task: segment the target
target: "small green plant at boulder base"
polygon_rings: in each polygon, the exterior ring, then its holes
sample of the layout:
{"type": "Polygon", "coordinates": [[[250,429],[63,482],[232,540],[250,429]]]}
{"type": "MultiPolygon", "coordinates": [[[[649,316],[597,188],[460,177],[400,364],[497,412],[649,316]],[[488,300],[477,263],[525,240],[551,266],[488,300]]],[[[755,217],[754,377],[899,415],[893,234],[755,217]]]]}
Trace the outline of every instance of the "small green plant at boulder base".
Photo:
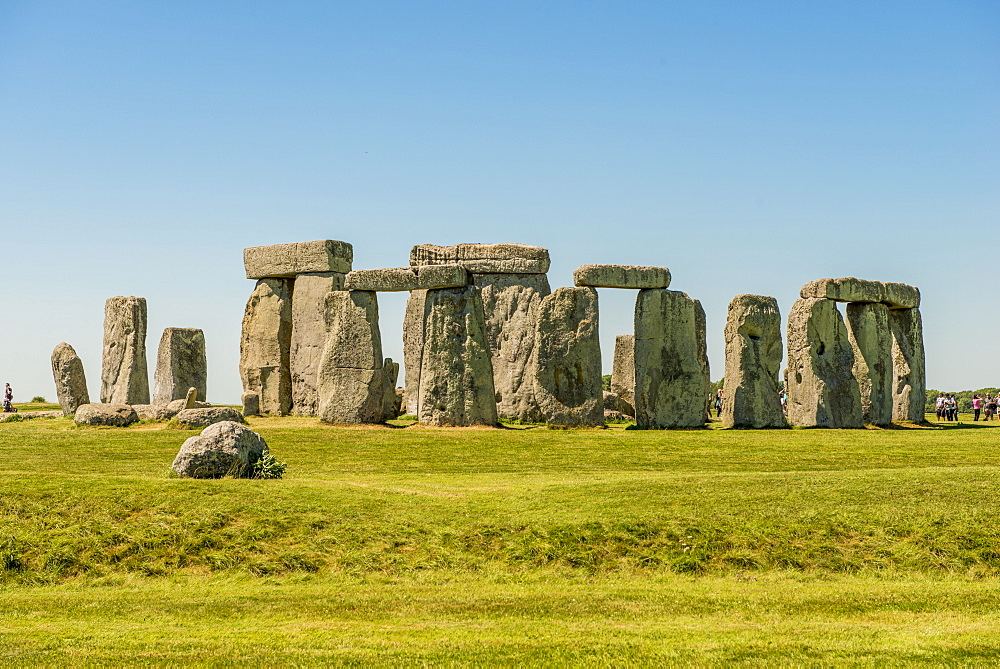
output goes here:
{"type": "Polygon", "coordinates": [[[42,396],[34,396],[31,400],[32,403],[46,403],[46,399],[42,396]]]}
{"type": "Polygon", "coordinates": [[[254,465],[252,478],[263,479],[281,479],[287,467],[287,463],[279,462],[271,453],[267,447],[265,447],[261,456],[254,465]]]}

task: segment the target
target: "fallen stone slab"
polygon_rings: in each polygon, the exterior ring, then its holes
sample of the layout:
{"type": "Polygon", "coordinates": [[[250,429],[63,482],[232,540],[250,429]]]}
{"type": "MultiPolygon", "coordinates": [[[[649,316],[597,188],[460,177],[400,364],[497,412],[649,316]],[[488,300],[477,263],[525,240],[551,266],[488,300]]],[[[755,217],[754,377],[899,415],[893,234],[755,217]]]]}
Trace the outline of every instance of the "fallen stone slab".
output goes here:
{"type": "Polygon", "coordinates": [[[398,292],[418,290],[456,288],[463,287],[468,284],[468,271],[461,264],[449,264],[399,268],[356,270],[347,275],[345,285],[348,290],[362,290],[382,292],[398,292]]]}
{"type": "Polygon", "coordinates": [[[505,273],[544,274],[549,270],[550,262],[548,250],[541,247],[512,243],[486,244],[471,244],[467,243],[450,246],[440,246],[429,244],[419,245],[412,247],[410,257],[410,266],[460,264],[473,274],[505,273]]]}
{"type": "Polygon", "coordinates": [[[578,267],[574,272],[574,285],[584,287],[635,289],[667,288],[671,280],[671,275],[669,269],[665,267],[636,266],[601,264],[588,264],[578,267]]]}
{"type": "Polygon", "coordinates": [[[290,278],[303,273],[322,273],[329,272],[350,273],[353,260],[353,247],[350,243],[333,240],[317,240],[313,241],[252,247],[244,248],[244,261],[247,279],[280,278],[290,278]]]}
{"type": "Polygon", "coordinates": [[[51,358],[51,365],[59,403],[65,416],[73,416],[79,406],[90,403],[89,395],[82,361],[70,344],[64,342],[57,345],[53,351],[51,358]]]}
{"type": "Polygon", "coordinates": [[[172,401],[168,403],[140,404],[131,405],[141,420],[152,421],[163,421],[172,419],[181,411],[188,408],[211,408],[212,404],[205,402],[195,401],[193,406],[189,407],[187,398],[172,401]]]}
{"type": "Polygon", "coordinates": [[[82,425],[92,425],[124,427],[139,422],[138,415],[132,406],[120,404],[85,404],[78,408],[74,417],[75,423],[82,425]]]}
{"type": "Polygon", "coordinates": [[[261,436],[240,423],[233,421],[222,421],[208,426],[198,435],[184,441],[171,467],[180,477],[201,478],[220,478],[227,475],[242,477],[250,477],[254,464],[260,459],[267,444],[261,436]]]}
{"type": "Polygon", "coordinates": [[[0,422],[7,420],[14,420],[18,421],[23,420],[41,418],[49,418],[64,417],[63,410],[53,410],[51,411],[17,412],[5,413],[0,413],[0,422]]]}
{"type": "Polygon", "coordinates": [[[212,424],[227,421],[231,421],[239,423],[245,422],[242,413],[236,409],[229,407],[215,407],[211,408],[196,408],[184,409],[176,414],[176,419],[179,423],[188,427],[206,427],[212,424]]]}

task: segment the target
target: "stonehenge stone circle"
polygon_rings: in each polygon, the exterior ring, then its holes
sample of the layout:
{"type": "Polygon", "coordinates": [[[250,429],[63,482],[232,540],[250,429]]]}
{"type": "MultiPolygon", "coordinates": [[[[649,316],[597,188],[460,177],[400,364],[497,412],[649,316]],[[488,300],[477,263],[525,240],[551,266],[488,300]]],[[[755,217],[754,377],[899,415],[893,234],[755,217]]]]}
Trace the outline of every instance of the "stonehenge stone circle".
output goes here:
{"type": "Polygon", "coordinates": [[[82,361],[76,353],[73,347],[63,341],[54,348],[51,358],[51,363],[58,400],[64,416],[70,416],[75,414],[79,406],[90,403],[89,395],[82,361]]]}
{"type": "Polygon", "coordinates": [[[184,398],[189,387],[195,387],[200,397],[207,397],[207,365],[204,333],[201,329],[189,328],[165,328],[159,344],[156,368],[154,374],[154,384],[153,403],[166,403],[176,399],[184,398]]]}
{"type": "Polygon", "coordinates": [[[581,287],[596,287],[630,289],[666,288],[670,285],[671,277],[669,269],[665,267],[635,266],[599,264],[587,264],[579,267],[574,271],[574,285],[581,287]]]}
{"type": "Polygon", "coordinates": [[[892,340],[891,352],[893,364],[892,417],[893,421],[903,421],[924,422],[925,382],[925,357],[922,328],[922,319],[918,308],[910,309],[893,309],[889,311],[889,323],[892,340]]]}
{"type": "Polygon", "coordinates": [[[744,294],[736,296],[729,304],[727,322],[725,328],[726,363],[724,381],[724,397],[721,419],[725,427],[756,428],[780,428],[788,426],[779,398],[779,373],[782,355],[781,321],[777,301],[774,297],[744,294]]]}
{"type": "Polygon", "coordinates": [[[345,290],[345,274],[328,271],[324,273],[300,274],[295,277],[292,290],[291,315],[291,335],[289,347],[289,361],[291,392],[291,414],[317,416],[319,406],[318,375],[320,361],[326,342],[326,295],[330,292],[345,290]]]}
{"type": "Polygon", "coordinates": [[[836,278],[825,278],[810,282],[804,285],[800,291],[800,298],[823,298],[841,302],[857,302],[884,303],[890,308],[918,308],[920,303],[919,290],[915,287],[900,283],[890,283],[858,279],[853,277],[836,278]]]}
{"type": "Polygon", "coordinates": [[[477,425],[495,426],[498,420],[491,358],[486,333],[486,323],[480,291],[475,285],[462,288],[428,290],[425,301],[424,316],[424,339],[418,391],[418,417],[421,424],[432,425],[470,426],[477,425]]]}
{"type": "Polygon", "coordinates": [[[377,293],[370,291],[341,291],[327,293],[326,300],[327,337],[318,372],[319,396],[319,415],[322,421],[333,423],[380,423],[386,419],[387,394],[395,391],[395,383],[398,367],[391,366],[387,371],[382,354],[381,336],[378,323],[377,293]]]}
{"type": "Polygon", "coordinates": [[[282,278],[291,278],[303,273],[338,273],[345,274],[350,272],[353,259],[353,247],[349,243],[333,240],[319,240],[315,241],[252,247],[244,249],[244,262],[247,279],[282,278]]]}
{"type": "Polygon", "coordinates": [[[884,303],[867,303],[854,302],[846,304],[845,319],[848,336],[854,355],[853,373],[858,382],[861,400],[862,418],[864,423],[881,426],[889,425],[892,421],[892,384],[893,378],[892,349],[892,337],[889,325],[889,310],[884,303]]]}
{"type": "Polygon", "coordinates": [[[170,468],[181,477],[200,478],[220,478],[229,474],[244,477],[250,476],[254,465],[262,456],[267,444],[261,436],[240,423],[231,421],[215,422],[205,428],[200,435],[189,438],[182,445],[170,468]]]}
{"type": "Polygon", "coordinates": [[[838,428],[861,428],[863,424],[859,384],[853,373],[854,355],[842,317],[833,300],[821,298],[804,298],[796,301],[789,315],[787,330],[788,356],[786,387],[787,391],[787,415],[790,425],[838,428]]]}
{"type": "Polygon", "coordinates": [[[240,371],[244,390],[258,393],[260,412],[266,414],[285,415],[289,413],[291,406],[290,348],[292,324],[292,280],[281,278],[264,278],[259,280],[247,303],[242,326],[240,371]]]}
{"type": "Polygon", "coordinates": [[[635,383],[635,338],[634,334],[616,336],[611,383],[611,392],[616,394],[619,399],[619,406],[615,409],[626,415],[634,417],[635,413],[634,405],[635,383]]]}
{"type": "Polygon", "coordinates": [[[550,265],[548,250],[540,247],[511,243],[499,244],[460,244],[452,246],[440,246],[428,244],[414,246],[411,250],[410,265],[417,266],[451,264],[461,264],[472,274],[494,274],[498,273],[521,274],[546,274],[550,265]]]}
{"type": "Polygon", "coordinates": [[[149,404],[150,398],[145,344],[147,323],[147,307],[145,298],[117,296],[107,299],[105,306],[104,333],[100,398],[102,403],[121,404],[149,404]]]}
{"type": "Polygon", "coordinates": [[[681,292],[664,289],[644,289],[639,291],[635,309],[635,342],[634,353],[635,379],[635,417],[638,426],[658,428],[689,427],[702,427],[707,419],[707,396],[709,385],[704,328],[704,316],[699,303],[681,292]]]}
{"type": "Polygon", "coordinates": [[[106,426],[124,427],[139,422],[139,416],[131,405],[112,403],[102,403],[100,404],[85,404],[78,407],[74,417],[74,422],[81,425],[106,426]]]}
{"type": "Polygon", "coordinates": [[[541,300],[538,310],[535,344],[531,363],[534,375],[534,399],[541,420],[552,425],[587,427],[604,426],[604,415],[601,358],[598,328],[599,320],[597,291],[592,287],[565,287],[558,289],[541,300]]]}
{"type": "Polygon", "coordinates": [[[393,292],[462,287],[468,284],[468,271],[464,266],[457,264],[449,265],[431,265],[420,267],[413,267],[382,269],[356,270],[347,275],[346,286],[348,290],[365,290],[383,292],[393,292]]]}

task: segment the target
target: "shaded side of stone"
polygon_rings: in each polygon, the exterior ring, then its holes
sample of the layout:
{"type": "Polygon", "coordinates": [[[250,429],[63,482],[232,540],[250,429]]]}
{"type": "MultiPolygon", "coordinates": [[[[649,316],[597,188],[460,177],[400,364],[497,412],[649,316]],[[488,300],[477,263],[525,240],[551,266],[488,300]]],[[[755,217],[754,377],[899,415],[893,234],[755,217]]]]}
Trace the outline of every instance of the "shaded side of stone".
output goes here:
{"type": "Polygon", "coordinates": [[[889,315],[890,330],[892,337],[892,356],[893,376],[892,399],[893,404],[892,417],[893,421],[906,421],[923,422],[926,385],[925,376],[925,356],[920,309],[910,309],[890,310],[889,315]]]}
{"type": "Polygon", "coordinates": [[[738,295],[730,302],[725,330],[726,362],[723,388],[724,392],[722,423],[728,427],[755,428],[781,428],[787,426],[779,395],[779,373],[782,354],[781,321],[777,300],[772,297],[753,295],[738,295]]]}
{"type": "Polygon", "coordinates": [[[583,287],[558,289],[542,299],[539,306],[532,366],[534,367],[534,398],[541,420],[552,425],[590,427],[604,426],[604,415],[600,343],[598,335],[599,312],[597,291],[593,288],[583,287]]]}
{"type": "Polygon", "coordinates": [[[63,341],[54,348],[51,358],[52,371],[58,400],[64,416],[74,415],[79,406],[90,403],[89,395],[82,361],[77,354],[72,346],[63,341]]]}
{"type": "Polygon", "coordinates": [[[289,413],[291,406],[290,350],[292,325],[292,299],[293,283],[291,279],[266,278],[258,281],[247,303],[242,325],[240,370],[244,391],[257,393],[259,400],[259,409],[262,414],[283,415],[289,413]]]}
{"type": "Polygon", "coordinates": [[[147,306],[145,298],[118,296],[107,299],[105,307],[104,334],[102,365],[101,402],[117,404],[145,404],[150,402],[149,384],[146,353],[147,306]]]}
{"type": "Polygon", "coordinates": [[[486,332],[486,325],[481,294],[477,286],[427,291],[424,309],[424,342],[419,383],[418,416],[422,424],[460,426],[483,425],[492,426],[497,424],[497,411],[490,352],[486,332]]]}
{"type": "Polygon", "coordinates": [[[184,398],[189,388],[195,387],[199,397],[207,398],[207,365],[205,339],[202,329],[188,328],[165,328],[159,344],[154,380],[153,403],[166,403],[176,399],[184,398]]]}
{"type": "Polygon", "coordinates": [[[787,331],[788,348],[787,391],[788,395],[787,415],[790,425],[836,428],[859,428],[863,426],[859,385],[854,376],[854,355],[843,320],[834,301],[820,298],[809,298],[796,301],[789,315],[787,331]]]}
{"type": "Polygon", "coordinates": [[[345,275],[340,273],[299,274],[294,280],[291,313],[292,320],[289,359],[291,391],[291,414],[314,416],[318,414],[319,399],[318,390],[318,372],[321,358],[326,342],[326,316],[325,305],[326,295],[330,292],[345,290],[345,275]]]}
{"type": "Polygon", "coordinates": [[[704,326],[699,324],[699,305],[684,293],[662,289],[639,290],[635,310],[635,408],[637,425],[642,427],[665,428],[703,426],[706,420],[706,395],[709,385],[703,336],[704,326]]]}
{"type": "Polygon", "coordinates": [[[889,323],[889,311],[885,304],[877,303],[848,303],[845,312],[845,321],[849,338],[854,354],[854,375],[858,382],[861,400],[862,418],[865,423],[883,426],[892,422],[892,339],[889,323]]]}

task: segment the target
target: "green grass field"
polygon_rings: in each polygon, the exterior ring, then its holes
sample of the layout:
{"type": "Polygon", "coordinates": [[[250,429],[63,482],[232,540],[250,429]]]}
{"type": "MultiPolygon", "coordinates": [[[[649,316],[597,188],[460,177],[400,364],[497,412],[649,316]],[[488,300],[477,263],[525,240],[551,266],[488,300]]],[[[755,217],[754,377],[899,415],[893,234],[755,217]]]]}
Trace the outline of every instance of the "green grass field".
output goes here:
{"type": "Polygon", "coordinates": [[[74,427],[67,419],[41,419],[0,425],[0,664],[240,663],[261,664],[830,664],[993,664],[1000,660],[1000,494],[1000,422],[880,430],[682,431],[503,429],[432,429],[416,427],[332,427],[304,417],[250,419],[288,469],[284,480],[184,480],[170,477],[169,465],[188,432],[153,423],[122,429],[74,427]]]}

